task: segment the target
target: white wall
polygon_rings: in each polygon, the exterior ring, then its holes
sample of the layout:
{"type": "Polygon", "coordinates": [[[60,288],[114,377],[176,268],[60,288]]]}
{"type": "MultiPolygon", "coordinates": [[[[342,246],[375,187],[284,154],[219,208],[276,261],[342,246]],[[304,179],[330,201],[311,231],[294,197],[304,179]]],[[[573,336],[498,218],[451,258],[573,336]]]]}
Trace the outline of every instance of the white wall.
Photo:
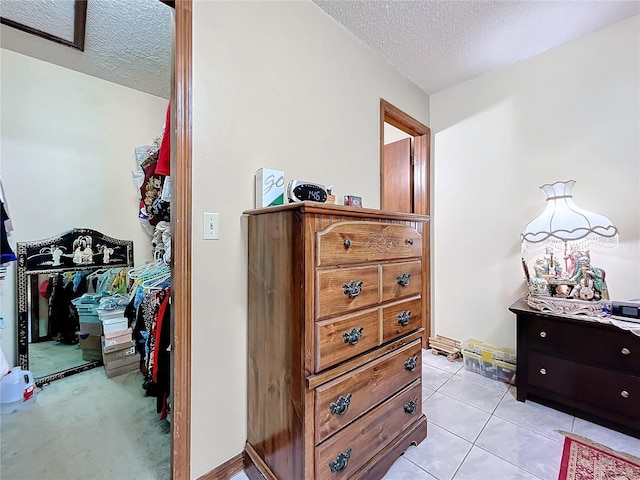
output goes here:
{"type": "MultiPolygon", "coordinates": [[[[8,238],[15,250],[16,242],[43,239],[75,227],[92,228],[116,238],[134,240],[134,257],[137,264],[151,259],[150,237],[142,230],[137,215],[138,204],[136,188],[131,173],[135,168],[134,148],[149,143],[161,133],[166,114],[167,100],[111,83],[1,48],[1,127],[0,173],[8,200],[14,231],[8,238]]],[[[8,328],[0,331],[2,348],[11,363],[15,363],[15,266],[13,261],[6,279],[0,282],[0,313],[5,319],[8,328]]]]}
{"type": "Polygon", "coordinates": [[[362,195],[366,207],[379,208],[379,101],[381,97],[428,126],[429,122],[429,97],[397,73],[314,4],[309,2],[197,2],[193,4],[193,263],[191,475],[195,479],[241,452],[246,438],[246,375],[247,267],[246,224],[241,212],[254,207],[254,174],[261,166],[284,170],[287,182],[294,177],[333,185],[338,200],[345,194],[362,195]],[[220,212],[220,241],[201,241],[202,212],[220,212]]]}
{"type": "Polygon", "coordinates": [[[384,146],[407,138],[412,138],[412,136],[401,130],[387,123],[384,123],[384,146]]]}
{"type": "Polygon", "coordinates": [[[538,186],[560,180],[575,179],[574,198],[578,206],[608,216],[620,230],[620,246],[616,249],[592,250],[592,264],[606,269],[608,286],[612,299],[640,298],[640,61],[639,16],[504,69],[431,96],[431,124],[435,144],[434,232],[434,321],[436,333],[464,340],[473,337],[508,346],[515,345],[515,318],[506,308],[524,293],[524,276],[521,269],[519,235],[527,223],[543,211],[546,197],[538,186]]]}

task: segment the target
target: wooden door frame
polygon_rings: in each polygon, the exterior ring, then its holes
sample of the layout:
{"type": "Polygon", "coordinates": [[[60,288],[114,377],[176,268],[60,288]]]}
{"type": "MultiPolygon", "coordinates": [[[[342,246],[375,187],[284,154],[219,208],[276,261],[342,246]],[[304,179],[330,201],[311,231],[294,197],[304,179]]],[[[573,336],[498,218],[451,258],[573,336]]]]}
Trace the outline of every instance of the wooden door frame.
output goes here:
{"type": "Polygon", "coordinates": [[[175,28],[174,73],[172,99],[172,117],[175,121],[173,132],[171,172],[173,186],[171,219],[172,243],[172,311],[173,317],[172,378],[172,480],[190,480],[191,446],[191,431],[190,427],[191,415],[191,332],[192,254],[191,248],[192,230],[192,135],[192,98],[191,94],[192,76],[192,0],[175,0],[175,28]]]}
{"type": "MultiPolygon", "coordinates": [[[[384,180],[382,176],[382,167],[384,160],[384,124],[387,123],[414,137],[413,189],[413,213],[431,216],[430,205],[430,153],[431,135],[430,128],[405,113],[384,99],[380,99],[380,198],[383,198],[384,180]]],[[[425,330],[425,335],[422,347],[427,349],[431,328],[431,221],[423,233],[425,266],[423,270],[423,278],[428,279],[428,287],[423,292],[423,326],[425,330]]]]}

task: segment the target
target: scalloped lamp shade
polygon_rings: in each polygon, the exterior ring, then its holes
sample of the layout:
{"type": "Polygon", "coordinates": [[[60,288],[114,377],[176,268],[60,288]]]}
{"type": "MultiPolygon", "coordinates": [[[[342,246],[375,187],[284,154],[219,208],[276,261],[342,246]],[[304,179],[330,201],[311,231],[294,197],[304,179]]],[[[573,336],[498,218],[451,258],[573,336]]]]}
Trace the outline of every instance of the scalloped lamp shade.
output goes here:
{"type": "Polygon", "coordinates": [[[559,181],[552,184],[545,184],[540,187],[548,197],[546,207],[542,214],[529,223],[521,234],[521,242],[522,251],[541,251],[547,248],[560,249],[574,247],[584,251],[593,246],[603,246],[610,247],[617,246],[619,237],[617,229],[608,217],[581,209],[573,202],[572,191],[575,180],[565,181],[559,181]]]}

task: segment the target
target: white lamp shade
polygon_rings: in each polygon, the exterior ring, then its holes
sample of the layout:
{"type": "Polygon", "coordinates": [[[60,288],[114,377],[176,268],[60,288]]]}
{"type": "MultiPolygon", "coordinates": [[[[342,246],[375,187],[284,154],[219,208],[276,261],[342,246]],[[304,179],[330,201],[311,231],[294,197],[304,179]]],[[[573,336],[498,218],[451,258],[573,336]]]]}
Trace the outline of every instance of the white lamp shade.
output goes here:
{"type": "Polygon", "coordinates": [[[521,235],[522,251],[539,251],[548,248],[565,248],[569,245],[574,246],[581,250],[587,250],[594,245],[611,247],[618,244],[618,231],[608,217],[581,209],[573,202],[572,191],[575,181],[570,180],[565,182],[561,181],[540,186],[547,196],[547,205],[542,214],[527,225],[521,235]]]}

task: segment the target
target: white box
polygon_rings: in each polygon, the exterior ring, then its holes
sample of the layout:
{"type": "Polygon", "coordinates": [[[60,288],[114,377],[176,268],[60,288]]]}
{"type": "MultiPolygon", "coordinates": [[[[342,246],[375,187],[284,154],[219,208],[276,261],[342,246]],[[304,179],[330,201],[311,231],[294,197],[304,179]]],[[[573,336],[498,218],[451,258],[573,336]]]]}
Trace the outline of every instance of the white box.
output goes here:
{"type": "Polygon", "coordinates": [[[284,196],[285,192],[284,181],[284,171],[262,168],[256,172],[255,183],[256,195],[255,200],[256,204],[256,208],[260,208],[265,207],[284,204],[284,196]]]}
{"type": "Polygon", "coordinates": [[[112,309],[110,310],[98,308],[97,309],[98,316],[102,321],[115,318],[122,318],[124,315],[125,309],[123,308],[112,309]]]}
{"type": "Polygon", "coordinates": [[[125,316],[120,318],[115,318],[102,321],[103,330],[104,334],[108,334],[119,331],[125,331],[128,327],[128,320],[125,316]]]}
{"type": "Polygon", "coordinates": [[[131,342],[132,342],[132,329],[128,328],[122,332],[117,331],[106,334],[101,337],[102,343],[103,353],[123,348],[131,342]]]}

